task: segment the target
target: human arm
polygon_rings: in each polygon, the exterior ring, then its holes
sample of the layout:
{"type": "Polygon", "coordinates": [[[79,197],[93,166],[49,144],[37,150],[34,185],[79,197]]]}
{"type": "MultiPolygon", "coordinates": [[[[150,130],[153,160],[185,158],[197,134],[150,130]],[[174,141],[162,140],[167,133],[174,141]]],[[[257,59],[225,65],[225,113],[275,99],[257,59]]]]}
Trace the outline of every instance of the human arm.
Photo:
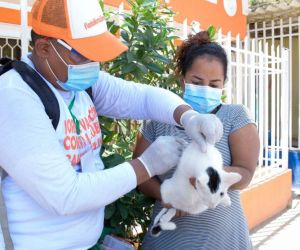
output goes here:
{"type": "Polygon", "coordinates": [[[229,144],[231,153],[232,161],[232,166],[223,168],[228,172],[235,172],[239,173],[242,177],[240,181],[232,186],[231,189],[238,189],[240,190],[246,188],[250,183],[255,172],[256,167],[259,154],[259,138],[255,124],[248,124],[242,128],[238,129],[229,136],[229,144]]]}
{"type": "MultiPolygon", "coordinates": [[[[138,189],[148,197],[153,198],[157,200],[161,200],[160,190],[160,186],[161,184],[159,180],[156,176],[155,176],[145,182],[138,185],[138,189]]],[[[133,158],[135,158],[139,156],[150,146],[151,142],[149,142],[140,132],[137,137],[136,147],[135,148],[133,154],[133,158]]]]}
{"type": "Polygon", "coordinates": [[[233,189],[242,189],[247,187],[251,181],[253,176],[254,175],[258,160],[260,144],[259,137],[256,125],[249,112],[247,108],[242,105],[231,105],[229,113],[228,112],[231,126],[228,138],[228,144],[231,156],[231,166],[225,167],[225,171],[231,172],[235,172],[239,173],[243,177],[240,181],[232,186],[233,189]]]}
{"type": "Polygon", "coordinates": [[[115,200],[121,196],[135,188],[138,184],[150,178],[147,171],[139,160],[135,160],[121,164],[113,168],[107,170],[90,173],[76,173],[70,163],[66,156],[61,143],[57,140],[57,136],[40,100],[27,86],[27,89],[9,88],[0,88],[0,130],[2,135],[0,139],[0,164],[14,181],[40,205],[52,213],[63,215],[72,214],[101,208],[115,200]]]}
{"type": "Polygon", "coordinates": [[[128,81],[113,76],[101,70],[98,82],[93,87],[93,93],[94,103],[98,114],[115,118],[125,118],[143,120],[149,119],[171,124],[180,124],[180,117],[185,111],[191,109],[180,97],[171,92],[164,89],[128,81]]]}

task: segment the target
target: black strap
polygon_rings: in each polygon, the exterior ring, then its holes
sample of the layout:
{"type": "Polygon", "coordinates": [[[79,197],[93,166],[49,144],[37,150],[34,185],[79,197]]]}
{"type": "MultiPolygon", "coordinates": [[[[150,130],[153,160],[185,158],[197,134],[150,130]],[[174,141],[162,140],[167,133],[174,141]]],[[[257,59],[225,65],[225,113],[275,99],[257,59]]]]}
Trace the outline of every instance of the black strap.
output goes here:
{"type": "MultiPolygon", "coordinates": [[[[4,65],[0,67],[0,76],[13,68],[19,73],[22,78],[40,98],[45,108],[45,111],[50,119],[52,120],[52,124],[55,130],[56,129],[59,121],[60,115],[59,103],[55,95],[50,88],[43,79],[35,70],[25,63],[21,61],[15,60],[8,58],[0,58],[0,65],[4,65]]],[[[86,91],[90,97],[93,102],[92,90],[92,86],[86,90],[86,91]]]]}
{"type": "Polygon", "coordinates": [[[52,122],[54,129],[56,129],[59,121],[60,115],[59,103],[55,95],[48,85],[47,85],[43,79],[35,70],[25,63],[21,61],[13,61],[12,63],[12,67],[20,74],[23,79],[32,89],[39,97],[41,100],[45,108],[45,111],[50,119],[52,120],[52,122]]]}
{"type": "Polygon", "coordinates": [[[89,87],[89,88],[85,90],[90,97],[92,101],[94,101],[92,91],[92,87],[89,87]]]}
{"type": "Polygon", "coordinates": [[[215,108],[215,109],[210,112],[210,114],[215,114],[219,111],[222,106],[222,104],[221,104],[219,105],[215,108]]]}
{"type": "Polygon", "coordinates": [[[4,74],[5,73],[11,69],[12,67],[12,60],[8,58],[0,58],[0,65],[4,65],[2,66],[0,66],[0,75],[4,74]]]}

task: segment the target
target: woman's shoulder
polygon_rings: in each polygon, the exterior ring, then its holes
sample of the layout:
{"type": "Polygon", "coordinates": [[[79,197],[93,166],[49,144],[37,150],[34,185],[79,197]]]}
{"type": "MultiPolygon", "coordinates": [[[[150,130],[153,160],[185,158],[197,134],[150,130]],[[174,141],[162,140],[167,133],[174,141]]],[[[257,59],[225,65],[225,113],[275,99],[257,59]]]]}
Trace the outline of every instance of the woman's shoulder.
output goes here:
{"type": "Polygon", "coordinates": [[[223,104],[222,107],[222,109],[225,109],[226,111],[237,112],[242,112],[246,110],[248,110],[248,109],[245,105],[241,104],[223,104]]]}
{"type": "Polygon", "coordinates": [[[252,119],[249,109],[245,106],[241,104],[223,104],[221,109],[222,113],[221,114],[231,117],[233,119],[237,117],[247,117],[251,119],[252,119]]]}
{"type": "Polygon", "coordinates": [[[249,124],[255,124],[255,121],[252,115],[247,107],[241,104],[224,104],[222,107],[221,111],[218,115],[218,117],[222,120],[224,127],[226,127],[232,132],[249,124]]]}

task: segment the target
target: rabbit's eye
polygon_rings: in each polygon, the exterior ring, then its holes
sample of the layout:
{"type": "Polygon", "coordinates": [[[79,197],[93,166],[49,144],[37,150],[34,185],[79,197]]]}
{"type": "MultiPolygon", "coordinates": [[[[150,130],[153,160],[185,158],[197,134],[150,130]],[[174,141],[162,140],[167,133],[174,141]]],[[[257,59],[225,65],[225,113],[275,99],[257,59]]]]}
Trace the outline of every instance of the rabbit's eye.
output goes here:
{"type": "Polygon", "coordinates": [[[222,198],[224,196],[224,192],[221,192],[220,195],[222,198]]]}

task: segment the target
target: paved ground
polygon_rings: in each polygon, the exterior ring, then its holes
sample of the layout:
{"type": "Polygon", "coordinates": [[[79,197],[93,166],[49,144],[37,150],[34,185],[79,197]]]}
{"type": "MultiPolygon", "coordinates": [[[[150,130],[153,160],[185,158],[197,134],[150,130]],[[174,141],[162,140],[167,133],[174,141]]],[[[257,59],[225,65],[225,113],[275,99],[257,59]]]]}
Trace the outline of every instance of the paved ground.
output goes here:
{"type": "Polygon", "coordinates": [[[252,232],[251,231],[251,236],[253,244],[255,250],[300,250],[300,195],[294,196],[291,208],[285,211],[276,217],[272,219],[252,232]]]}

